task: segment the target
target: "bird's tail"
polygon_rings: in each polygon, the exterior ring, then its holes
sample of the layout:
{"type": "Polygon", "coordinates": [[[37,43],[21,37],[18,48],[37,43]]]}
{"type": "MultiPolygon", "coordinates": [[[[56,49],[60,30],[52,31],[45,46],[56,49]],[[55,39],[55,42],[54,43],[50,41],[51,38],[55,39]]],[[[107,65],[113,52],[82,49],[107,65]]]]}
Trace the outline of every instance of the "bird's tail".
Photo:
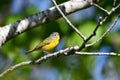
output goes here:
{"type": "Polygon", "coordinates": [[[30,50],[29,50],[24,54],[28,54],[34,51],[34,49],[30,50]]]}
{"type": "Polygon", "coordinates": [[[25,54],[28,54],[37,50],[41,50],[40,49],[39,45],[38,47],[36,47],[32,49],[27,51],[25,54]]]}

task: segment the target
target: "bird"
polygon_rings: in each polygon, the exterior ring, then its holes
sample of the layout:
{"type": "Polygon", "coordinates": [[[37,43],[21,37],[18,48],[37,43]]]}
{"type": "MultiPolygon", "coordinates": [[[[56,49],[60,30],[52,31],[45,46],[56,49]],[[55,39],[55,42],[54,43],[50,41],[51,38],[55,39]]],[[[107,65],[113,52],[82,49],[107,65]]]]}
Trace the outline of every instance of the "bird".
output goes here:
{"type": "Polygon", "coordinates": [[[52,34],[41,42],[34,48],[32,49],[27,51],[26,54],[31,53],[35,51],[41,50],[45,52],[50,52],[51,51],[59,44],[60,36],[58,32],[53,32],[52,34]]]}

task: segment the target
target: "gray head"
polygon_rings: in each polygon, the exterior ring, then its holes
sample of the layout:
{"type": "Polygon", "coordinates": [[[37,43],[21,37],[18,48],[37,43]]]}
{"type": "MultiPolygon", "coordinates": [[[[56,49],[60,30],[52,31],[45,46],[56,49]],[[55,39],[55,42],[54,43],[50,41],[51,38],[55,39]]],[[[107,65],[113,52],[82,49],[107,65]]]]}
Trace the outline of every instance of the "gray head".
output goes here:
{"type": "Polygon", "coordinates": [[[55,39],[58,37],[59,37],[59,33],[57,32],[53,32],[50,36],[50,38],[55,39]]]}

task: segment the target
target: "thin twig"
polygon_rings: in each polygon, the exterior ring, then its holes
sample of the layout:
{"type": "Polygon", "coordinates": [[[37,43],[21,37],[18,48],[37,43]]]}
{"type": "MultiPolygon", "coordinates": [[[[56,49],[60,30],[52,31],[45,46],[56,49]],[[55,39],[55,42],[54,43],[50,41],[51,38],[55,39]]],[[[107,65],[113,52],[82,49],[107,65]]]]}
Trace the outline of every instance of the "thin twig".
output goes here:
{"type": "Polygon", "coordinates": [[[93,32],[86,40],[86,42],[92,38],[94,36],[95,36],[98,29],[106,20],[108,17],[106,16],[105,18],[98,22],[98,23],[93,31],[93,32]]]}
{"type": "Polygon", "coordinates": [[[84,40],[86,40],[86,37],[73,25],[67,18],[62,11],[58,6],[55,0],[51,0],[60,13],[68,24],[80,37],[84,40]]]}
{"type": "Polygon", "coordinates": [[[79,50],[81,51],[84,47],[85,49],[87,44],[86,43],[94,36],[95,36],[98,29],[100,25],[101,25],[105,22],[108,17],[106,15],[106,17],[101,20],[100,18],[100,20],[93,31],[94,32],[90,34],[87,38],[82,44],[79,50]]]}
{"type": "MultiPolygon", "coordinates": [[[[120,4],[116,5],[118,6],[112,8],[110,12],[109,10],[110,15],[109,13],[104,19],[99,22],[93,32],[94,33],[90,35],[86,40],[86,42],[92,38],[95,34],[99,26],[100,26],[105,22],[108,17],[109,16],[114,12],[120,7],[120,4]]],[[[105,36],[109,33],[116,23],[118,19],[120,14],[119,14],[115,20],[114,21],[113,25],[111,25],[111,27],[107,29],[107,31],[98,39],[92,43],[90,44],[83,43],[84,47],[88,47],[93,45],[99,41],[105,36]]],[[[101,7],[96,4],[98,7],[99,8],[103,9],[101,7]]],[[[95,4],[94,2],[93,4],[95,4]]],[[[108,12],[108,11],[107,10],[107,12],[108,12]]]]}
{"type": "Polygon", "coordinates": [[[120,13],[116,18],[113,23],[102,36],[98,39],[92,43],[86,45],[86,47],[92,46],[93,45],[102,39],[110,32],[117,22],[120,16],[120,13]]]}
{"type": "Polygon", "coordinates": [[[95,3],[91,3],[91,5],[93,5],[106,13],[109,14],[109,11],[108,11],[95,3]]]}
{"type": "Polygon", "coordinates": [[[116,0],[114,0],[113,5],[114,8],[116,5],[116,0]]]}
{"type": "Polygon", "coordinates": [[[97,55],[98,57],[98,55],[111,56],[120,56],[120,54],[119,54],[112,52],[107,52],[109,53],[103,52],[75,52],[75,54],[80,55],[88,55],[86,56],[90,55],[94,56],[92,55],[97,55]]]}
{"type": "Polygon", "coordinates": [[[2,77],[6,74],[14,70],[15,69],[20,67],[26,65],[30,64],[32,61],[25,61],[27,62],[22,62],[17,64],[13,66],[12,66],[0,74],[0,77],[2,77]]]}
{"type": "MultiPolygon", "coordinates": [[[[93,5],[106,13],[108,14],[106,15],[111,15],[115,10],[116,12],[116,8],[117,10],[120,6],[120,4],[119,4],[115,7],[114,7],[109,11],[103,8],[95,3],[92,2],[91,5],[93,5]]],[[[115,4],[114,2],[113,4],[115,4]]]]}
{"type": "Polygon", "coordinates": [[[112,12],[115,12],[119,7],[120,9],[120,2],[117,6],[112,8],[110,12],[112,15],[112,12]]]}

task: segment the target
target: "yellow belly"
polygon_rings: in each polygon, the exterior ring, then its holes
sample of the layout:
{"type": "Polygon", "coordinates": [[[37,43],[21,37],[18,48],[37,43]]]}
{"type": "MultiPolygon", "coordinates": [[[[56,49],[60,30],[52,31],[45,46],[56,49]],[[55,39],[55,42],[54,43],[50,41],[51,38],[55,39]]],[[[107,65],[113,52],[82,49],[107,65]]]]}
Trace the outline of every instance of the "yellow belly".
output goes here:
{"type": "Polygon", "coordinates": [[[49,44],[42,47],[41,49],[44,51],[48,51],[48,52],[52,50],[58,45],[58,41],[55,40],[53,41],[49,44]]]}

